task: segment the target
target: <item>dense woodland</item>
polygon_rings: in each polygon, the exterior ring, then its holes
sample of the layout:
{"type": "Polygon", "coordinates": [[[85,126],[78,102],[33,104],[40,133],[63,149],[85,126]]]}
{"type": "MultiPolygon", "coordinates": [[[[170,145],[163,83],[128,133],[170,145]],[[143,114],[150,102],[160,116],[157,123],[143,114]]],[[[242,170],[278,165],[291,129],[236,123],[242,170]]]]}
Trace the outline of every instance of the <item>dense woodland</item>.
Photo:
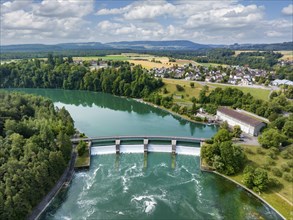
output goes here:
{"type": "Polygon", "coordinates": [[[92,71],[85,65],[81,64],[81,65],[74,64],[71,57],[64,60],[62,56],[54,57],[50,54],[46,62],[38,59],[30,60],[24,60],[17,62],[8,63],[0,66],[0,87],[5,88],[13,87],[16,88],[20,87],[33,88],[57,88],[82,90],[99,91],[109,93],[116,95],[139,98],[148,96],[153,91],[163,85],[161,79],[157,80],[146,73],[144,69],[140,66],[131,66],[128,62],[118,61],[109,62],[111,68],[103,68],[92,71]]]}
{"type": "Polygon", "coordinates": [[[235,51],[228,49],[217,49],[209,51],[208,51],[204,57],[199,57],[195,58],[195,61],[205,63],[215,63],[233,65],[245,66],[249,66],[250,68],[263,69],[267,69],[265,70],[271,69],[274,65],[278,63],[278,59],[282,57],[282,54],[278,53],[270,52],[243,52],[236,56],[235,55],[235,51]]]}
{"type": "Polygon", "coordinates": [[[55,184],[65,169],[70,159],[72,146],[69,137],[75,132],[72,118],[64,108],[60,109],[55,109],[52,101],[41,97],[16,93],[7,93],[2,91],[0,94],[0,219],[25,219],[30,212],[55,184]]]}

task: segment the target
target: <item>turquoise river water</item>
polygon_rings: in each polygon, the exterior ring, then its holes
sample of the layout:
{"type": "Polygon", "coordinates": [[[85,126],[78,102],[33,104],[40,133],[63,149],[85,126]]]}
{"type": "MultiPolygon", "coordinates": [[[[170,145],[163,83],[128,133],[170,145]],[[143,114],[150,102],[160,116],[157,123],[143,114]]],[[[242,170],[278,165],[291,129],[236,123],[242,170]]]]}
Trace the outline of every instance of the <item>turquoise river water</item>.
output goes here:
{"type": "MultiPolygon", "coordinates": [[[[268,207],[257,199],[233,183],[213,174],[202,173],[199,168],[199,157],[176,155],[176,168],[172,167],[172,159],[169,153],[148,153],[148,166],[144,169],[144,159],[143,154],[123,154],[118,158],[114,155],[106,155],[92,156],[90,171],[82,171],[75,174],[69,187],[59,193],[41,217],[42,220],[61,219],[203,219],[277,219],[280,218],[268,207]]],[[[74,119],[76,128],[90,137],[120,135],[158,135],[200,137],[209,138],[215,134],[217,127],[198,124],[186,121],[156,108],[128,99],[116,97],[106,94],[82,91],[72,91],[41,89],[20,89],[24,92],[41,95],[52,99],[57,107],[65,107],[74,119]]]]}

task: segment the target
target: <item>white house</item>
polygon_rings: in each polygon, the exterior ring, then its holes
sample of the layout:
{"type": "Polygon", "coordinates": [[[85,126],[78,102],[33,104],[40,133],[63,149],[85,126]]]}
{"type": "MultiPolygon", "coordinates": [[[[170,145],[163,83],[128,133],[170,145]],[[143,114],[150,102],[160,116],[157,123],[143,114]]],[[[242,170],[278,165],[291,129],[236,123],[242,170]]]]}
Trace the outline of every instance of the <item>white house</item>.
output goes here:
{"type": "Polygon", "coordinates": [[[227,121],[228,125],[231,126],[239,125],[241,129],[243,132],[253,136],[258,136],[260,132],[261,128],[265,127],[266,125],[264,122],[248,115],[239,112],[227,107],[219,107],[217,111],[217,116],[218,120],[223,121],[227,121]]]}
{"type": "Polygon", "coordinates": [[[292,86],[293,84],[293,82],[289,80],[280,80],[278,79],[271,82],[271,83],[273,86],[286,85],[292,86]]]}

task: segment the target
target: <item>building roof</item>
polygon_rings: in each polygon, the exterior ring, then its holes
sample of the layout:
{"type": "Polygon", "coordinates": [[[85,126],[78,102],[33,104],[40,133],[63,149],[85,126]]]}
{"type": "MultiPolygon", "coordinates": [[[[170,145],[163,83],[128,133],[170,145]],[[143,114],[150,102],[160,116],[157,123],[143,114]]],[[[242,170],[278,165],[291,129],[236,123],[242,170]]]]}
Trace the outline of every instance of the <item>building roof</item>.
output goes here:
{"type": "Polygon", "coordinates": [[[236,111],[230,108],[221,106],[221,107],[218,108],[218,111],[226,115],[236,119],[244,123],[252,126],[256,126],[262,123],[265,123],[262,121],[257,119],[242,113],[236,111]]]}

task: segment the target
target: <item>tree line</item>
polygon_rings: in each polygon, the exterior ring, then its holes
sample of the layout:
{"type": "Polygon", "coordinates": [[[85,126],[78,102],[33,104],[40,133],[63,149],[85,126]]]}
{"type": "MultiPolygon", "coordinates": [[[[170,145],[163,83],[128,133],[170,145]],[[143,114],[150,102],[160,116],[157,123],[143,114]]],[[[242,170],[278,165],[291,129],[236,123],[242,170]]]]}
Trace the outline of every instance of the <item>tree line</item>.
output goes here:
{"type": "Polygon", "coordinates": [[[198,62],[205,63],[215,63],[232,65],[249,66],[250,68],[261,69],[265,69],[267,70],[272,69],[273,66],[278,63],[278,59],[282,57],[283,55],[279,53],[277,53],[270,51],[261,52],[257,51],[253,52],[241,52],[240,54],[236,55],[235,56],[235,51],[234,51],[230,49],[215,49],[207,52],[205,56],[200,57],[196,57],[194,60],[198,62]]]}
{"type": "Polygon", "coordinates": [[[64,60],[63,56],[54,56],[50,53],[46,61],[37,59],[29,60],[24,60],[17,62],[6,63],[0,66],[0,87],[5,88],[13,87],[16,88],[20,87],[33,88],[56,88],[82,90],[86,90],[110,93],[115,95],[139,98],[148,96],[153,91],[163,85],[162,80],[158,80],[152,77],[140,66],[133,66],[127,62],[119,61],[113,61],[109,62],[110,67],[91,71],[87,65],[73,63],[71,56],[64,60]]]}
{"type": "Polygon", "coordinates": [[[32,210],[48,192],[54,185],[64,171],[69,161],[72,149],[72,145],[69,137],[75,132],[72,118],[64,108],[60,109],[56,109],[51,101],[42,97],[17,93],[10,93],[1,91],[0,94],[0,219],[25,219],[32,210]]]}

